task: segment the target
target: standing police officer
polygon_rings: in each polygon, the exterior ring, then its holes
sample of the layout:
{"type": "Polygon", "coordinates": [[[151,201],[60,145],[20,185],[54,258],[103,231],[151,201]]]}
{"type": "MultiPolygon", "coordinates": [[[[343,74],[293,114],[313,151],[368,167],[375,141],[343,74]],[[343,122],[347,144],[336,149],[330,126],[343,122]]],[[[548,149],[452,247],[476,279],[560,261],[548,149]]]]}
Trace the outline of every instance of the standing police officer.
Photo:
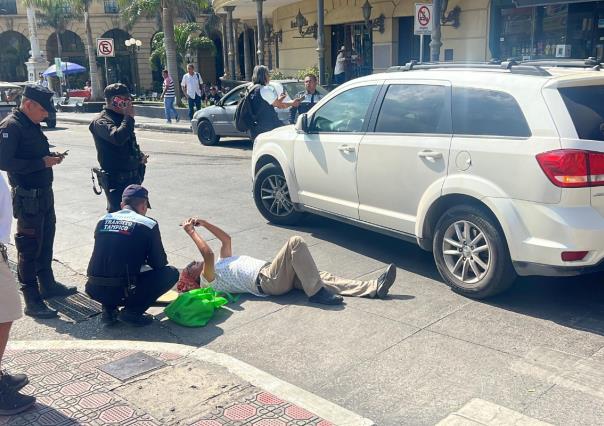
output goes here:
{"type": "Polygon", "coordinates": [[[42,132],[40,124],[54,108],[52,102],[53,91],[38,85],[30,85],[25,87],[20,107],[16,109],[0,123],[0,169],[7,171],[12,191],[13,213],[17,221],[17,232],[15,236],[15,243],[18,253],[18,276],[26,305],[25,314],[37,318],[50,318],[56,316],[57,312],[49,308],[41,298],[72,295],[77,291],[75,287],[67,287],[56,282],[51,267],[56,220],[52,187],[53,175],[52,168],[62,162],[66,154],[50,153],[48,140],[42,132]]]}
{"type": "Polygon", "coordinates": [[[115,83],[106,87],[104,93],[106,104],[102,112],[90,123],[89,129],[93,136],[97,152],[97,157],[102,170],[103,177],[100,182],[107,198],[107,211],[111,213],[119,210],[123,191],[129,184],[142,184],[148,156],[142,153],[136,139],[134,131],[134,109],[131,96],[127,87],[123,84],[115,83]]]}
{"type": "Polygon", "coordinates": [[[293,106],[290,110],[290,123],[295,124],[298,114],[306,113],[323,97],[320,93],[316,91],[317,85],[317,77],[313,74],[307,74],[304,79],[305,88],[306,90],[300,92],[295,95],[294,99],[301,99],[299,106],[293,106]]]}

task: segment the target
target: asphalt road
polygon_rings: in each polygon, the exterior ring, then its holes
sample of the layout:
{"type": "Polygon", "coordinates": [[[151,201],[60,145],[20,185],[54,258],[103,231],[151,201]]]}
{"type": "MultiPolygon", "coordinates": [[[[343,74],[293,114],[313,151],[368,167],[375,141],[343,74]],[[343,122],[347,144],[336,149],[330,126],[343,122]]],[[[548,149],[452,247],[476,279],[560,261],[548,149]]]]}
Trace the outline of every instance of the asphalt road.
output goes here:
{"type": "MultiPolygon", "coordinates": [[[[150,190],[151,216],[158,220],[170,261],[179,268],[200,255],[177,223],[192,214],[214,222],[232,235],[234,252],[270,259],[290,235],[300,234],[307,240],[320,268],[338,274],[354,278],[376,277],[390,261],[398,266],[398,277],[388,301],[348,298],[344,307],[326,308],[309,305],[301,293],[268,300],[246,297],[228,309],[222,310],[211,324],[201,329],[183,329],[166,320],[145,330],[101,330],[96,319],[80,323],[22,321],[15,326],[15,339],[89,339],[110,338],[173,342],[206,347],[233,356],[384,425],[427,425],[436,423],[476,398],[514,410],[531,418],[555,424],[591,425],[600,423],[604,415],[604,294],[599,276],[560,279],[536,278],[521,279],[508,293],[487,301],[473,301],[453,293],[441,282],[430,254],[408,243],[318,217],[307,217],[300,228],[286,228],[269,225],[256,210],[251,195],[251,144],[247,141],[226,141],[215,147],[204,147],[192,136],[139,131],[139,142],[150,158],[145,185],[150,190]]],[[[94,224],[104,211],[104,197],[92,194],[89,168],[96,165],[94,144],[85,125],[59,125],[58,129],[46,133],[58,150],[70,149],[69,157],[55,171],[55,192],[58,223],[55,257],[62,266],[75,273],[67,276],[80,285],[85,271],[92,247],[94,224]]]]}

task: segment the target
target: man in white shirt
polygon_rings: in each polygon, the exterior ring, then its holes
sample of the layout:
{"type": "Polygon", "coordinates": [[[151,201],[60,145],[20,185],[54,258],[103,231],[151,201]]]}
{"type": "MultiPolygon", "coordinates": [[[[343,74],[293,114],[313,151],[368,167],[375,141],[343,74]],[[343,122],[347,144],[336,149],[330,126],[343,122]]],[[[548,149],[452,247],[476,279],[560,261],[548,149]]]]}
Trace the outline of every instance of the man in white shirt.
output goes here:
{"type": "Polygon", "coordinates": [[[182,76],[181,85],[183,91],[186,95],[188,100],[189,114],[190,119],[193,119],[194,108],[197,110],[201,109],[201,103],[202,87],[203,81],[199,73],[195,72],[195,68],[193,64],[189,64],[187,67],[188,72],[182,76]]]}
{"type": "Polygon", "coordinates": [[[291,237],[271,262],[257,259],[245,255],[233,256],[230,236],[221,229],[207,221],[189,217],[183,224],[183,228],[195,243],[203,258],[203,262],[192,262],[182,271],[177,286],[180,293],[196,288],[211,286],[218,292],[241,293],[250,293],[260,297],[272,295],[276,296],[285,294],[294,289],[304,290],[310,302],[331,305],[341,304],[343,300],[341,296],[350,296],[376,298],[385,298],[396,277],[396,268],[392,263],[378,279],[366,281],[345,279],[326,272],[319,271],[304,240],[298,236],[291,237]],[[212,250],[206,242],[195,230],[195,226],[203,226],[221,242],[220,256],[216,262],[212,250]]]}
{"type": "MultiPolygon", "coordinates": [[[[9,242],[9,238],[13,215],[11,197],[5,178],[0,173],[0,366],[8,340],[12,322],[22,317],[21,304],[17,289],[17,284],[13,275],[9,268],[6,248],[5,244],[9,242]]],[[[35,403],[35,397],[21,394],[19,390],[29,383],[28,377],[22,374],[10,375],[0,368],[0,416],[11,416],[26,410],[35,403]]]]}
{"type": "Polygon", "coordinates": [[[334,69],[334,79],[336,84],[341,84],[345,82],[345,67],[346,63],[345,50],[346,52],[345,46],[341,46],[338,52],[334,69]]]}

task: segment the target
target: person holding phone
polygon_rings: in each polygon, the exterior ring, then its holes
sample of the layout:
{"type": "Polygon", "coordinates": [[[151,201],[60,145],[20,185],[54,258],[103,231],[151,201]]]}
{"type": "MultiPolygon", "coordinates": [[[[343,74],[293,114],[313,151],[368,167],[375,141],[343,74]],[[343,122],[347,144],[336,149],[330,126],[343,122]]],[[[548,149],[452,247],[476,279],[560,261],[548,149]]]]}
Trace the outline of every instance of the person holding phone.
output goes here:
{"type": "Polygon", "coordinates": [[[53,92],[43,86],[29,85],[24,88],[20,106],[0,122],[0,169],[6,171],[12,191],[12,203],[14,216],[17,220],[15,243],[18,254],[18,277],[25,302],[25,314],[35,318],[51,318],[57,316],[57,312],[46,305],[43,299],[58,296],[68,296],[76,293],[77,289],[56,282],[52,269],[53,249],[56,226],[53,187],[53,169],[61,164],[65,158],[64,154],[50,151],[48,139],[42,131],[40,124],[54,109],[52,100],[53,92]]]}
{"type": "Polygon", "coordinates": [[[134,118],[135,114],[131,96],[127,87],[119,82],[106,87],[104,93],[106,104],[103,110],[91,123],[89,128],[94,140],[97,152],[97,158],[105,178],[103,189],[107,198],[107,211],[111,213],[120,210],[121,197],[124,190],[130,184],[142,184],[144,178],[148,156],[142,152],[137,142],[134,127],[135,122],[134,118]]]}

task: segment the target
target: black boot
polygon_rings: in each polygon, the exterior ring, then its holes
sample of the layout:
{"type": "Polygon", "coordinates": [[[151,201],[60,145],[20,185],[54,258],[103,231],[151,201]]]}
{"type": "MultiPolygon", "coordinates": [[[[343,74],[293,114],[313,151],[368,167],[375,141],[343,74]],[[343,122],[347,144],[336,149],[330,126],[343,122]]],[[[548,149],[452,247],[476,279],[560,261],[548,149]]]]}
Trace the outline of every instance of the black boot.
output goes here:
{"type": "Polygon", "coordinates": [[[118,310],[115,306],[102,305],[101,323],[106,326],[111,326],[115,324],[118,320],[118,310]]]}
{"type": "Polygon", "coordinates": [[[56,282],[52,271],[41,273],[38,277],[39,286],[40,290],[40,294],[43,299],[47,299],[55,297],[66,297],[77,293],[77,287],[66,286],[60,283],[56,282]]]}
{"type": "Polygon", "coordinates": [[[53,318],[57,316],[57,311],[49,308],[45,303],[41,297],[37,286],[33,285],[25,285],[20,288],[23,293],[25,304],[25,309],[24,311],[25,315],[42,319],[53,318]]]}
{"type": "Polygon", "coordinates": [[[0,383],[0,416],[10,416],[18,414],[30,408],[36,401],[35,397],[21,394],[17,391],[7,386],[6,384],[0,383]]]}
{"type": "Polygon", "coordinates": [[[0,388],[5,386],[15,391],[18,391],[28,384],[29,380],[27,376],[23,374],[16,374],[12,375],[1,369],[0,374],[0,388]]]}

